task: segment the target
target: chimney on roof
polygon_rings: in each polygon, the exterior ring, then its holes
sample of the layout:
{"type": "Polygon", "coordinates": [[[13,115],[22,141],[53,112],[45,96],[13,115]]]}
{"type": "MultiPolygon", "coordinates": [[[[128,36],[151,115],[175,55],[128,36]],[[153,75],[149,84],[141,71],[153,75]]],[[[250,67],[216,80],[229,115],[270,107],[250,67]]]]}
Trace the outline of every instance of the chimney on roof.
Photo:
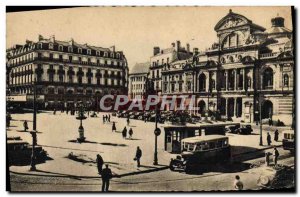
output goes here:
{"type": "Polygon", "coordinates": [[[39,42],[40,41],[44,39],[42,35],[39,35],[38,38],[39,42]]]}
{"type": "Polygon", "coordinates": [[[180,44],[181,44],[179,40],[176,41],[177,46],[176,47],[178,53],[180,50],[180,46],[181,48],[180,44]]]}
{"type": "Polygon", "coordinates": [[[160,53],[160,48],[158,47],[154,47],[153,50],[153,54],[154,56],[160,53]]]}
{"type": "Polygon", "coordinates": [[[186,49],[189,54],[190,51],[190,44],[188,42],[186,45],[186,49]]]}
{"type": "Polygon", "coordinates": [[[174,49],[175,47],[175,43],[174,42],[171,44],[174,49]]]}
{"type": "Polygon", "coordinates": [[[53,36],[50,36],[50,41],[54,43],[55,41],[55,35],[51,35],[53,36]]]}

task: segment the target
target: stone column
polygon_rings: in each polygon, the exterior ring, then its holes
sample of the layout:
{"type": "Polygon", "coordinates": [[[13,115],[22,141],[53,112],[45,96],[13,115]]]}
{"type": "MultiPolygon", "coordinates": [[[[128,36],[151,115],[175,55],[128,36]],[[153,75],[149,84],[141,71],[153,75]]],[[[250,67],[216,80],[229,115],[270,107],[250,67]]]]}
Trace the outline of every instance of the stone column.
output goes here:
{"type": "Polygon", "coordinates": [[[225,70],[225,76],[226,80],[225,87],[225,91],[227,91],[229,87],[228,86],[228,70],[225,70]]]}
{"type": "Polygon", "coordinates": [[[245,88],[245,75],[246,77],[245,73],[246,73],[245,69],[241,69],[241,73],[240,73],[243,78],[242,83],[242,89],[244,92],[245,88]]]}
{"type": "Polygon", "coordinates": [[[237,69],[234,70],[235,75],[235,79],[234,90],[237,90],[237,86],[238,88],[237,83],[237,69]]]}
{"type": "Polygon", "coordinates": [[[228,98],[225,98],[225,116],[229,117],[228,116],[228,113],[227,115],[228,111],[228,98]]]}
{"type": "Polygon", "coordinates": [[[237,117],[237,98],[234,98],[234,117],[237,117]]]}

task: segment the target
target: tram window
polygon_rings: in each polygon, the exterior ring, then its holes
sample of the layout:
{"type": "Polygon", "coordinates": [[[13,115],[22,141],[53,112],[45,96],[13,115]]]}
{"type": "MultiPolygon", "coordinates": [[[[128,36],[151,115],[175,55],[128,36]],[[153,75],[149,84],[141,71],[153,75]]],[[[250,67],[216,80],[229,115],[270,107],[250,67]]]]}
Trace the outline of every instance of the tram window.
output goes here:
{"type": "Polygon", "coordinates": [[[201,144],[197,144],[196,147],[195,151],[201,151],[201,144]]]}
{"type": "Polygon", "coordinates": [[[288,134],[286,132],[284,135],[285,140],[286,139],[288,139],[288,134]]]}
{"type": "Polygon", "coordinates": [[[209,148],[208,143],[206,142],[202,144],[202,150],[208,150],[209,148]]]}
{"type": "Polygon", "coordinates": [[[171,136],[169,134],[167,137],[167,142],[170,143],[171,143],[171,136]]]}
{"type": "Polygon", "coordinates": [[[199,130],[195,130],[195,136],[200,136],[199,130]]]}
{"type": "Polygon", "coordinates": [[[294,134],[291,134],[291,139],[294,139],[294,134]]]}
{"type": "Polygon", "coordinates": [[[228,144],[227,140],[224,140],[223,143],[224,148],[226,145],[227,147],[227,142],[228,144]]]}
{"type": "Polygon", "coordinates": [[[217,148],[221,148],[223,143],[223,141],[219,140],[218,142],[217,140],[216,147],[217,148]]]}
{"type": "Polygon", "coordinates": [[[215,149],[215,142],[209,142],[209,149],[215,149]]]}
{"type": "Polygon", "coordinates": [[[194,144],[188,144],[188,151],[193,151],[195,146],[194,144]]]}

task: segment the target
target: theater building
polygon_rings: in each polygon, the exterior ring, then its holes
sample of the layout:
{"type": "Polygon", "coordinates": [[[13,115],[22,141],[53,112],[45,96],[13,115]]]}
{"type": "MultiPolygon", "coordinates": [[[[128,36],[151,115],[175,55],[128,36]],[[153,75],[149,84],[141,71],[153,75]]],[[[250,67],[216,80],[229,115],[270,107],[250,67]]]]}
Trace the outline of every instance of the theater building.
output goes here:
{"type": "Polygon", "coordinates": [[[278,16],[272,19],[270,25],[271,27],[267,29],[256,24],[247,18],[230,10],[228,14],[219,21],[215,26],[214,30],[216,31],[218,39],[209,49],[203,52],[194,51],[193,57],[186,60],[173,62],[169,67],[165,66],[162,72],[162,78],[163,94],[168,95],[179,94],[196,95],[197,99],[196,104],[199,110],[191,112],[204,116],[207,115],[207,111],[218,112],[224,118],[229,118],[236,121],[247,122],[254,122],[258,120],[261,112],[262,119],[267,119],[280,120],[289,126],[292,122],[294,85],[294,64],[292,31],[284,27],[284,18],[278,16]]]}
{"type": "Polygon", "coordinates": [[[62,41],[56,40],[54,36],[46,39],[39,35],[38,42],[28,41],[23,45],[17,45],[7,50],[7,66],[9,71],[8,76],[8,88],[10,99],[14,100],[14,96],[17,96],[15,100],[18,100],[18,97],[23,96],[23,101],[30,101],[30,97],[33,93],[33,87],[35,87],[37,95],[42,100],[40,104],[42,108],[66,107],[73,106],[80,101],[92,105],[96,105],[98,100],[105,94],[127,94],[128,72],[127,61],[122,51],[116,51],[115,47],[109,48],[98,47],[86,44],[79,44],[72,39],[69,41],[62,41]]]}

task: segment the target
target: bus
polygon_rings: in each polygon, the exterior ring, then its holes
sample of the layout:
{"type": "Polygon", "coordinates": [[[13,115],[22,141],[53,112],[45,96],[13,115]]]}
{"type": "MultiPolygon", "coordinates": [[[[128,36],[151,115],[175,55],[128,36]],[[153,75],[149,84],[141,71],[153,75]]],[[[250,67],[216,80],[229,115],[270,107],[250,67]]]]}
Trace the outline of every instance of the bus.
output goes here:
{"type": "Polygon", "coordinates": [[[231,149],[229,143],[229,138],[225,136],[221,135],[209,135],[205,136],[198,136],[194,137],[186,138],[181,141],[182,151],[181,155],[177,155],[176,159],[171,159],[169,166],[172,171],[179,169],[183,169],[187,173],[195,171],[200,171],[205,170],[206,166],[210,166],[212,164],[229,161],[231,157],[231,149]]]}
{"type": "Polygon", "coordinates": [[[293,153],[295,149],[295,141],[294,141],[295,139],[294,130],[285,130],[282,132],[283,138],[282,143],[284,151],[285,150],[289,150],[293,153]]]}

